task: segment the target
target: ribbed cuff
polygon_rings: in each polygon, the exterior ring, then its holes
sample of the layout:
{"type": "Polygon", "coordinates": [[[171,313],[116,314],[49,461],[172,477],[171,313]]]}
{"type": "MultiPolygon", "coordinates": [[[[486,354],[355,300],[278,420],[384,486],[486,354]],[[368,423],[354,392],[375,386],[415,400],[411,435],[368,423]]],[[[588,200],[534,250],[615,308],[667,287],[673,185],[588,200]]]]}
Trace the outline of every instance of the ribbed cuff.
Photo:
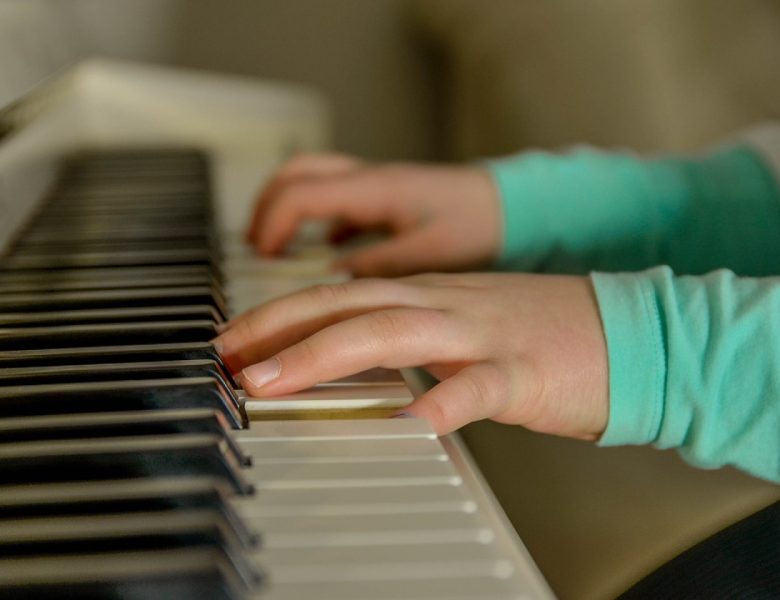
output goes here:
{"type": "Polygon", "coordinates": [[[592,273],[591,277],[596,293],[607,342],[609,369],[610,412],[607,428],[599,442],[601,446],[651,443],[657,439],[663,417],[666,371],[666,353],[662,330],[662,322],[652,285],[642,274],[616,274],[592,273]]]}

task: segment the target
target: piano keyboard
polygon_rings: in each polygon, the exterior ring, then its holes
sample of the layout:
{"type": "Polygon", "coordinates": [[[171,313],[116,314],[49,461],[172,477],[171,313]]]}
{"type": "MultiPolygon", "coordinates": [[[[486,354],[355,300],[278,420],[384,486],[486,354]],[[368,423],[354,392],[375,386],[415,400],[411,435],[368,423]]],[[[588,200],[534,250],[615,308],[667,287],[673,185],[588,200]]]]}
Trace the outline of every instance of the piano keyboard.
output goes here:
{"type": "Polygon", "coordinates": [[[93,152],[69,159],[46,205],[19,235],[0,265],[0,598],[157,598],[368,599],[504,599],[548,597],[548,592],[527,559],[502,531],[507,523],[485,509],[489,504],[455,438],[439,440],[423,420],[379,418],[412,400],[400,374],[377,370],[286,397],[263,401],[247,399],[209,342],[231,312],[222,290],[236,283],[225,282],[221,246],[213,224],[208,162],[200,153],[177,150],[93,152]]]}

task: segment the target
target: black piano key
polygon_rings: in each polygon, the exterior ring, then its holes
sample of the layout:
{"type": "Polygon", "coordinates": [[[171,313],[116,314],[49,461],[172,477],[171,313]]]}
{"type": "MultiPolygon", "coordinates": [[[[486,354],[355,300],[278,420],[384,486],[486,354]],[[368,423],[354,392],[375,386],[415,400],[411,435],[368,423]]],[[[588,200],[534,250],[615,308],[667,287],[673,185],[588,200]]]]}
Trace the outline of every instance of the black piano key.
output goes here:
{"type": "Polygon", "coordinates": [[[121,381],[151,379],[164,379],[198,377],[209,377],[217,380],[226,387],[235,387],[231,376],[223,370],[220,364],[212,360],[191,360],[187,361],[167,361],[116,363],[109,363],[97,365],[77,365],[0,369],[0,387],[46,384],[110,381],[121,381]]]}
{"type": "Polygon", "coordinates": [[[162,306],[203,304],[212,306],[224,317],[226,313],[225,300],[216,288],[204,286],[186,287],[125,288],[121,289],[67,291],[35,294],[31,293],[14,293],[0,294],[0,312],[30,312],[34,311],[47,312],[59,310],[69,310],[109,308],[158,307],[162,306]]]}
{"type": "Polygon", "coordinates": [[[75,347],[33,350],[0,351],[0,368],[94,364],[167,360],[212,360],[219,363],[224,372],[228,371],[223,361],[210,342],[192,342],[190,343],[134,345],[127,346],[75,347]]]}
{"type": "Polygon", "coordinates": [[[174,598],[185,598],[193,600],[233,600],[246,597],[249,587],[233,566],[229,558],[216,549],[189,548],[165,551],[127,552],[0,559],[0,600],[74,600],[123,599],[170,600],[174,598]]]}
{"type": "Polygon", "coordinates": [[[219,412],[207,409],[182,409],[172,410],[141,411],[120,413],[94,413],[8,418],[0,419],[0,444],[28,441],[40,441],[62,439],[74,439],[108,437],[121,437],[151,435],[155,436],[188,433],[208,433],[220,436],[231,449],[242,464],[249,465],[251,461],[230,433],[232,427],[219,412]]]}
{"type": "Polygon", "coordinates": [[[59,181],[60,189],[66,189],[83,184],[100,185],[104,183],[120,183],[128,180],[149,182],[166,181],[200,181],[205,184],[207,180],[205,170],[196,168],[177,168],[173,165],[166,165],[155,170],[147,167],[142,170],[135,168],[130,172],[127,167],[123,168],[118,167],[97,169],[77,169],[65,171],[59,181]]]}
{"type": "Polygon", "coordinates": [[[93,169],[78,168],[65,171],[59,181],[59,189],[69,189],[85,183],[93,185],[125,181],[129,179],[148,181],[168,180],[174,181],[186,178],[201,182],[204,189],[208,189],[208,173],[206,169],[188,167],[181,165],[152,165],[148,164],[141,170],[134,166],[122,165],[93,169]]]}
{"type": "MultiPolygon", "coordinates": [[[[129,206],[135,203],[142,209],[150,210],[156,208],[164,209],[171,208],[210,211],[211,205],[207,188],[203,183],[198,187],[191,186],[190,191],[140,190],[141,187],[146,188],[149,182],[136,182],[124,189],[114,180],[105,179],[106,186],[100,185],[104,182],[93,181],[71,186],[62,186],[43,207],[41,213],[53,208],[66,210],[70,207],[94,207],[129,206]]],[[[174,181],[168,185],[178,186],[178,182],[174,181]]]]}
{"type": "Polygon", "coordinates": [[[174,510],[178,508],[209,508],[217,510],[230,506],[227,500],[230,490],[223,480],[206,477],[176,477],[168,478],[148,478],[121,480],[111,480],[110,486],[101,480],[90,482],[42,483],[18,486],[0,484],[0,519],[53,515],[81,514],[85,515],[122,512],[174,510]]]}
{"type": "Polygon", "coordinates": [[[162,283],[167,287],[183,287],[206,286],[218,287],[219,283],[216,274],[211,275],[192,275],[172,276],[163,281],[151,279],[74,279],[70,280],[41,278],[37,280],[30,279],[26,281],[12,282],[4,282],[0,278],[0,294],[18,293],[35,294],[54,292],[100,290],[160,287],[162,283]]]}
{"type": "Polygon", "coordinates": [[[205,168],[207,164],[207,152],[197,147],[167,147],[149,146],[145,147],[131,147],[88,149],[81,150],[65,159],[65,165],[70,169],[77,169],[82,168],[89,170],[108,168],[113,168],[117,166],[156,165],[164,165],[181,164],[196,167],[205,168]]]}
{"type": "Polygon", "coordinates": [[[127,180],[115,180],[95,181],[83,180],[79,182],[73,182],[59,190],[56,197],[61,201],[72,201],[87,197],[109,198],[115,196],[131,196],[135,197],[168,195],[173,196],[185,196],[202,194],[206,186],[205,181],[189,178],[181,180],[162,179],[158,181],[128,178],[127,180]]]}
{"type": "Polygon", "coordinates": [[[78,383],[0,387],[0,417],[13,417],[103,412],[116,412],[164,409],[204,408],[219,411],[234,428],[241,428],[245,421],[234,392],[215,378],[196,378],[78,383]]]}
{"type": "Polygon", "coordinates": [[[110,485],[103,481],[67,483],[36,484],[17,486],[0,486],[0,519],[12,519],[30,517],[173,511],[181,509],[206,509],[218,512],[231,524],[237,536],[248,546],[257,546],[261,537],[247,527],[228,501],[230,491],[224,480],[202,477],[185,477],[177,476],[170,478],[148,478],[124,480],[111,480],[110,485]]]}
{"type": "Polygon", "coordinates": [[[206,182],[207,170],[198,165],[174,164],[162,164],[154,165],[146,163],[142,170],[135,165],[120,165],[106,166],[99,168],[83,168],[76,167],[66,170],[59,179],[60,187],[65,188],[74,183],[84,182],[99,183],[103,181],[135,179],[152,180],[164,179],[173,180],[185,178],[199,178],[206,182]]]}
{"type": "Polygon", "coordinates": [[[64,163],[67,172],[91,172],[121,168],[131,168],[137,170],[160,167],[170,168],[176,166],[186,169],[198,169],[203,170],[207,168],[207,155],[203,150],[193,147],[181,147],[177,148],[167,147],[145,147],[143,148],[115,148],[85,149],[65,158],[64,163]]]}
{"type": "MultiPolygon", "coordinates": [[[[204,305],[183,305],[179,306],[137,308],[78,310],[49,312],[9,313],[0,313],[0,328],[41,327],[111,323],[139,323],[161,321],[197,320],[218,323],[222,321],[222,317],[212,306],[204,305]]],[[[0,286],[0,295],[3,287],[0,286]]]]}
{"type": "Polygon", "coordinates": [[[143,478],[189,476],[220,478],[227,482],[233,492],[244,495],[252,493],[252,487],[243,477],[239,460],[219,436],[207,434],[181,434],[155,437],[147,436],[119,438],[101,438],[81,440],[60,440],[0,445],[0,481],[8,485],[15,485],[143,478]]]}
{"type": "Polygon", "coordinates": [[[118,165],[95,168],[74,167],[66,170],[62,175],[59,182],[61,188],[66,188],[73,184],[88,181],[94,183],[119,179],[136,178],[142,178],[147,180],[158,179],[176,179],[184,177],[199,178],[205,182],[207,181],[207,170],[197,165],[175,164],[159,164],[145,163],[142,169],[134,165],[118,165]]]}
{"type": "Polygon", "coordinates": [[[25,232],[41,236],[51,233],[68,234],[75,237],[82,232],[96,234],[103,230],[148,228],[152,231],[159,230],[161,222],[176,223],[170,228],[199,228],[202,234],[210,233],[210,216],[202,211],[190,209],[174,210],[157,210],[140,211],[136,207],[123,211],[119,206],[110,211],[106,209],[102,211],[88,210],[79,211],[72,207],[68,212],[52,211],[39,217],[25,232]]]}
{"type": "Polygon", "coordinates": [[[70,254],[93,253],[151,252],[178,250],[185,251],[192,251],[208,247],[216,256],[217,252],[211,241],[205,235],[191,239],[145,240],[116,240],[108,236],[104,239],[82,240],[28,244],[24,243],[16,244],[14,248],[14,256],[57,257],[70,254]]]}
{"type": "Polygon", "coordinates": [[[212,207],[208,200],[208,196],[201,191],[183,194],[135,193],[115,189],[100,190],[96,188],[89,190],[69,190],[54,197],[39,211],[40,220],[33,221],[35,225],[44,223],[50,225],[54,216],[73,217],[83,215],[91,221],[91,217],[110,217],[117,214],[124,214],[131,218],[147,218],[157,214],[165,218],[173,218],[177,215],[184,217],[190,216],[207,225],[212,222],[212,207]]]}
{"type": "Polygon", "coordinates": [[[165,321],[142,323],[116,323],[24,328],[10,328],[0,329],[0,350],[21,349],[39,349],[74,346],[95,346],[113,344],[147,344],[207,341],[216,337],[217,333],[214,321],[165,321]]]}
{"type": "Polygon", "coordinates": [[[180,228],[185,229],[198,229],[198,235],[212,235],[209,215],[203,215],[198,212],[178,210],[147,212],[114,210],[101,212],[91,211],[82,214],[75,211],[65,214],[53,212],[39,219],[23,233],[32,236],[42,238],[50,234],[60,237],[69,234],[73,236],[72,242],[82,232],[105,240],[101,234],[112,230],[130,230],[147,229],[151,232],[160,231],[162,223],[168,223],[173,232],[180,228]]]}
{"type": "Polygon", "coordinates": [[[242,566],[243,575],[253,582],[256,575],[250,571],[248,563],[239,557],[239,553],[248,550],[246,539],[234,530],[233,523],[226,519],[221,511],[207,508],[186,508],[175,511],[159,511],[81,515],[25,517],[0,521],[0,557],[19,557],[41,555],[58,555],[122,551],[161,550],[194,547],[217,548],[232,556],[236,556],[236,563],[242,566]]]}
{"type": "Polygon", "coordinates": [[[196,264],[211,264],[212,257],[207,249],[189,250],[177,250],[150,252],[88,253],[74,254],[62,256],[16,256],[12,255],[0,260],[0,269],[47,269],[125,266],[165,265],[196,264]]]}
{"type": "Polygon", "coordinates": [[[67,230],[63,231],[54,227],[41,227],[33,225],[18,238],[15,247],[37,244],[50,244],[54,242],[69,242],[75,239],[88,242],[112,239],[117,241],[128,240],[202,239],[208,235],[203,226],[195,225],[160,223],[151,227],[141,227],[124,223],[112,228],[96,227],[88,223],[82,223],[77,225],[72,225],[67,230]]]}
{"type": "MultiPolygon", "coordinates": [[[[134,267],[100,268],[60,269],[55,271],[39,270],[26,270],[0,271],[0,285],[7,286],[30,283],[42,285],[48,282],[57,283],[84,283],[95,289],[101,289],[96,284],[106,281],[115,282],[127,281],[138,282],[146,281],[159,283],[153,287],[167,287],[166,282],[169,278],[190,277],[215,277],[215,272],[207,265],[188,265],[162,266],[134,267]]],[[[121,287],[112,284],[111,287],[121,287]]],[[[133,284],[126,287],[135,287],[133,284]]]]}

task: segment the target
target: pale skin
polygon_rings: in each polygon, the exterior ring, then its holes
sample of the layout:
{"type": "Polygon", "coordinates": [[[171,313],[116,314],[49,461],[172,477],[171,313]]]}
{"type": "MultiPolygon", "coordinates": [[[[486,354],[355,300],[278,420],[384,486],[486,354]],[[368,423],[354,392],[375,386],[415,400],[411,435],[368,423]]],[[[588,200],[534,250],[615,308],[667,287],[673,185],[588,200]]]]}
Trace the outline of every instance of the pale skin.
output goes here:
{"type": "Polygon", "coordinates": [[[393,279],[376,278],[428,271],[455,271],[485,267],[496,257],[501,243],[500,207],[488,174],[473,167],[432,167],[416,165],[371,165],[343,155],[307,155],[293,159],[281,168],[262,193],[248,236],[262,253],[279,254],[304,218],[335,218],[360,228],[382,228],[390,232],[389,238],[345,256],[338,265],[366,278],[342,284],[316,286],[269,302],[233,319],[215,341],[229,367],[239,374],[246,392],[259,397],[285,394],[374,367],[423,367],[440,382],[404,409],[404,413],[429,420],[438,434],[448,433],[472,421],[488,418],[541,432],[596,441],[606,428],[608,413],[608,378],[606,344],[592,283],[586,277],[495,273],[421,274],[393,279]]]}

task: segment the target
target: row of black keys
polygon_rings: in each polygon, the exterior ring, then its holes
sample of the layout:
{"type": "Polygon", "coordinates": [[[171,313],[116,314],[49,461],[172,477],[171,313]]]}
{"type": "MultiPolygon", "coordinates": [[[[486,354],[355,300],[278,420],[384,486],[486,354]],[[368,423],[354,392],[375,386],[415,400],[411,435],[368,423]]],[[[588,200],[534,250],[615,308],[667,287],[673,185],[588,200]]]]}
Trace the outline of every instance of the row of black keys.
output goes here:
{"type": "Polygon", "coordinates": [[[232,377],[210,343],[227,310],[220,291],[219,252],[211,227],[208,172],[201,155],[185,152],[99,153],[71,161],[42,211],[18,237],[12,251],[0,261],[0,598],[55,597],[233,598],[256,586],[260,576],[244,557],[258,542],[231,510],[226,496],[252,493],[241,469],[249,462],[229,433],[245,424],[232,377]]]}

